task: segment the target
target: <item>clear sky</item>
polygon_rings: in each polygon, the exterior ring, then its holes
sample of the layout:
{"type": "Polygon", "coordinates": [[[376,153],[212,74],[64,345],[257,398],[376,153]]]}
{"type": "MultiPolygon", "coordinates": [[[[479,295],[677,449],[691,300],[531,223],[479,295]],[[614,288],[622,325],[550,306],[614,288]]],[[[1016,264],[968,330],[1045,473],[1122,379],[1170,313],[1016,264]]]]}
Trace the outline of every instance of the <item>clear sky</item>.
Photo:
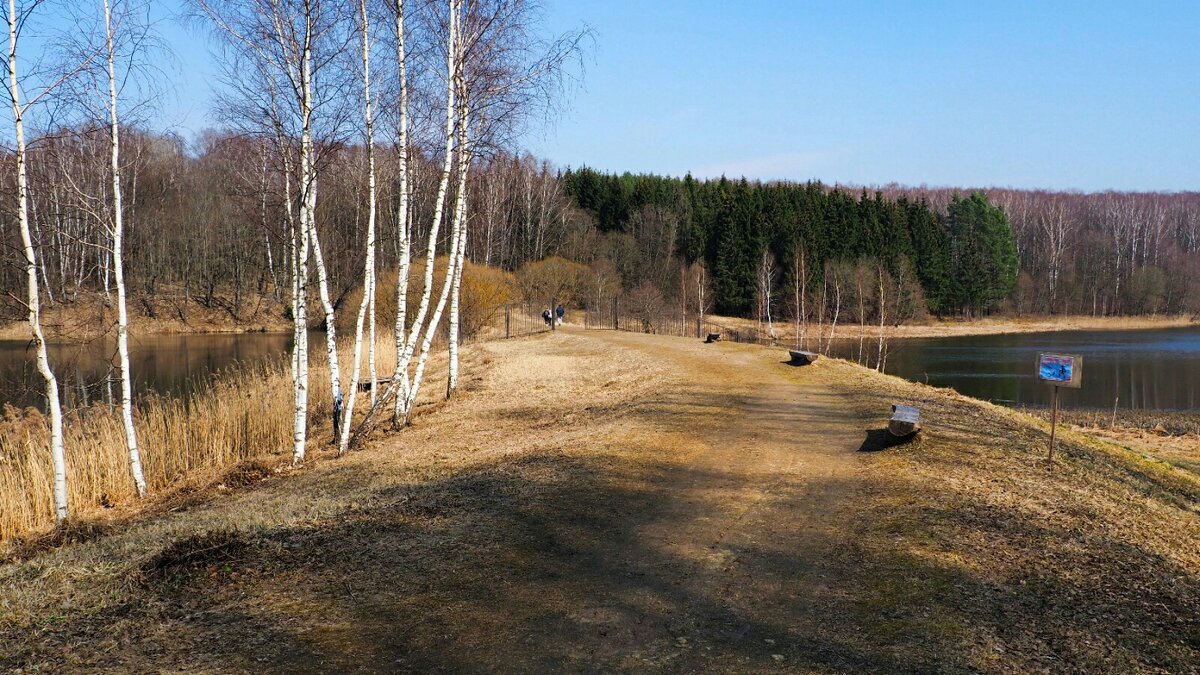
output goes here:
{"type": "MultiPolygon", "coordinates": [[[[983,185],[1085,189],[1200,190],[1200,2],[1189,0],[1126,2],[797,1],[773,0],[544,0],[548,33],[586,24],[595,31],[595,44],[586,60],[585,82],[554,127],[537,129],[527,140],[528,149],[558,165],[705,176],[721,175],[865,184],[983,185]]],[[[189,82],[165,108],[165,121],[189,132],[204,126],[210,90],[202,83],[214,70],[202,38],[166,25],[189,82]]]]}

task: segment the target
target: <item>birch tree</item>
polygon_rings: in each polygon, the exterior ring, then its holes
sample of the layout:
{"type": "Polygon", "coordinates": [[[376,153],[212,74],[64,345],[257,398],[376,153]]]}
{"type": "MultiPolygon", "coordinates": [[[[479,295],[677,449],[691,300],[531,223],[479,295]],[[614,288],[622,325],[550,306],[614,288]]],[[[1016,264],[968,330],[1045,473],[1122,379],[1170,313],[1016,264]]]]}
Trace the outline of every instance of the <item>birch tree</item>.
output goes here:
{"type": "Polygon", "coordinates": [[[36,355],[37,368],[43,379],[51,423],[50,445],[53,469],[53,496],[56,523],[62,524],[68,517],[68,505],[66,467],[63,434],[63,419],[58,382],[49,362],[46,341],[41,324],[38,262],[30,229],[30,217],[25,118],[31,107],[65,81],[72,73],[66,73],[53,78],[38,92],[26,100],[22,101],[22,78],[19,72],[18,49],[21,28],[40,3],[32,2],[19,9],[15,0],[7,0],[7,19],[9,42],[6,89],[10,102],[13,119],[16,184],[16,208],[25,272],[27,318],[36,355]]]}
{"type": "MultiPolygon", "coordinates": [[[[445,306],[453,276],[453,264],[446,266],[442,293],[436,307],[430,312],[434,281],[438,236],[443,220],[448,189],[455,158],[458,119],[460,111],[457,101],[459,86],[458,33],[462,4],[461,0],[449,0],[444,43],[446,60],[445,82],[446,86],[445,123],[443,129],[443,157],[425,255],[421,299],[411,324],[405,321],[405,307],[407,303],[407,264],[402,258],[398,284],[397,361],[394,378],[382,397],[377,400],[349,441],[348,447],[353,447],[359,438],[373,427],[375,417],[380,407],[395,399],[394,423],[401,428],[409,423],[435,330],[445,306]],[[409,375],[414,354],[418,358],[415,370],[409,375]],[[416,351],[419,341],[422,347],[420,353],[416,351]]],[[[398,2],[395,8],[397,17],[398,56],[403,64],[404,56],[403,5],[398,2]]],[[[449,238],[452,244],[450,260],[457,259],[458,234],[455,230],[449,238]]],[[[401,67],[402,99],[407,91],[404,81],[405,70],[401,67]]],[[[401,254],[406,256],[407,244],[401,242],[401,254]]],[[[402,122],[401,135],[406,135],[402,122]]],[[[402,195],[402,208],[407,203],[402,195]]]]}
{"type": "MultiPolygon", "coordinates": [[[[450,0],[445,42],[446,62],[446,112],[444,132],[443,164],[434,203],[434,212],[427,240],[422,295],[397,368],[401,378],[402,394],[398,415],[402,427],[409,423],[428,352],[427,344],[431,344],[433,331],[445,306],[441,301],[431,316],[429,312],[433,288],[438,235],[443,219],[446,200],[454,159],[457,120],[459,109],[456,104],[458,88],[458,50],[459,46],[458,31],[462,4],[461,0],[450,0]],[[419,339],[423,342],[417,368],[409,379],[409,367],[419,339]]],[[[452,279],[452,265],[447,265],[446,282],[452,279]]],[[[451,241],[457,245],[457,236],[451,236],[451,241]]],[[[456,256],[452,250],[451,260],[456,256]]]]}
{"type": "Polygon", "coordinates": [[[194,0],[200,13],[212,23],[230,48],[232,58],[229,64],[231,84],[243,100],[237,103],[252,120],[266,120],[281,140],[281,155],[288,155],[292,137],[299,136],[296,165],[298,208],[293,313],[297,344],[294,357],[296,407],[293,458],[295,462],[304,461],[307,417],[307,371],[306,312],[309,257],[316,268],[319,294],[326,325],[326,348],[330,369],[331,390],[335,412],[341,406],[342,398],[336,344],[336,331],[327,270],[316,227],[318,148],[316,144],[317,124],[325,123],[325,134],[332,134],[337,120],[336,108],[344,97],[334,79],[323,75],[336,67],[345,44],[343,4],[319,0],[194,0]]]}
{"type": "MultiPolygon", "coordinates": [[[[346,452],[349,442],[352,420],[360,379],[364,320],[369,310],[373,313],[375,290],[375,264],[376,184],[374,142],[374,123],[370,77],[371,35],[369,12],[366,0],[359,0],[363,91],[363,112],[368,169],[368,214],[365,261],[364,266],[364,293],[357,317],[351,382],[349,394],[342,418],[339,445],[339,455],[346,452]]],[[[372,393],[376,387],[374,360],[374,319],[372,315],[370,337],[371,347],[370,370],[372,393]]]]}
{"type": "Polygon", "coordinates": [[[398,84],[398,181],[399,201],[397,219],[398,242],[397,313],[394,330],[395,340],[395,367],[391,386],[400,386],[400,395],[395,397],[396,402],[393,413],[393,423],[399,425],[402,419],[403,411],[402,401],[407,395],[407,371],[404,356],[408,339],[407,328],[407,302],[411,261],[411,233],[409,207],[410,195],[408,157],[409,150],[408,87],[405,17],[405,0],[393,0],[398,84]]]}
{"type": "MultiPolygon", "coordinates": [[[[459,136],[460,188],[456,195],[456,217],[460,240],[452,246],[456,252],[451,264],[447,392],[447,399],[455,392],[459,376],[460,288],[470,229],[467,224],[470,182],[466,179],[471,165],[485,148],[497,150],[515,140],[527,119],[552,109],[562,88],[568,60],[580,54],[579,44],[589,34],[585,31],[565,34],[546,44],[534,35],[537,5],[529,0],[474,0],[463,7],[458,29],[460,94],[459,136]]],[[[543,163],[535,194],[534,172],[523,173],[526,221],[536,234],[533,247],[539,259],[545,255],[552,208],[558,196],[559,180],[552,178],[549,163],[543,163]]]]}
{"type": "Polygon", "coordinates": [[[133,405],[128,340],[128,315],[126,303],[126,287],[123,266],[124,210],[123,199],[117,85],[115,66],[115,29],[109,0],[102,0],[105,30],[105,53],[107,60],[108,106],[110,129],[110,144],[112,196],[112,265],[117,291],[117,336],[121,385],[121,413],[126,439],[130,470],[139,497],[145,497],[146,485],[132,412],[133,405]]]}
{"type": "MultiPolygon", "coordinates": [[[[425,263],[425,287],[414,327],[422,333],[421,346],[407,390],[403,408],[404,425],[409,424],[423,378],[436,328],[439,324],[453,286],[455,274],[454,270],[461,242],[460,232],[464,216],[466,184],[469,162],[466,143],[468,130],[466,102],[462,92],[465,86],[460,58],[462,46],[460,36],[462,0],[450,0],[450,10],[446,40],[447,60],[447,107],[445,157],[435,210],[434,222],[430,232],[425,263]],[[451,217],[450,248],[441,291],[437,304],[427,323],[424,313],[429,307],[436,256],[436,235],[441,223],[450,174],[455,159],[456,149],[458,157],[458,180],[454,210],[451,217]]],[[[405,371],[414,355],[415,341],[410,340],[405,355],[405,371]]],[[[415,329],[409,337],[418,335],[415,329]]]]}
{"type": "Polygon", "coordinates": [[[792,310],[795,322],[795,335],[796,343],[799,349],[804,349],[805,343],[805,334],[807,326],[807,316],[806,297],[808,277],[806,267],[806,251],[802,243],[795,243],[792,253],[792,274],[793,306],[792,310]]]}

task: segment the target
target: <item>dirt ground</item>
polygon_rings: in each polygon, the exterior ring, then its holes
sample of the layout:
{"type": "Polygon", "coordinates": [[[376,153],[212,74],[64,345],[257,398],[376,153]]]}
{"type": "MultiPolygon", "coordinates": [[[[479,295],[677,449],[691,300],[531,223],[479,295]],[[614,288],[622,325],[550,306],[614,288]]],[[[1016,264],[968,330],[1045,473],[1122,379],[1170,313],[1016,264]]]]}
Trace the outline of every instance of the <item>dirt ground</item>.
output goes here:
{"type": "Polygon", "coordinates": [[[447,406],[428,406],[413,428],[339,461],[325,458],[192,506],[131,522],[117,532],[0,565],[0,670],[23,672],[997,672],[1200,672],[1200,478],[1189,472],[1066,431],[1058,460],[1044,461],[1046,425],[1024,415],[831,360],[800,368],[788,366],[784,350],[658,336],[572,330],[469,348],[465,391],[447,406]],[[916,442],[889,447],[883,427],[892,401],[920,405],[926,429],[916,442]]]}

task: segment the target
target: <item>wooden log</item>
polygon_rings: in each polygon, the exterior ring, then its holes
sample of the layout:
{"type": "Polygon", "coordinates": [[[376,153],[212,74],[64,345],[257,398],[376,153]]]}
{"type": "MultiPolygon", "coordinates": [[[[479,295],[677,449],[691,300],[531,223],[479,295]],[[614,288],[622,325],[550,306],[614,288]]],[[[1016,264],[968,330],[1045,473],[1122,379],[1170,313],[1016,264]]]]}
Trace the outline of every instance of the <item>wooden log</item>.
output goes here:
{"type": "Polygon", "coordinates": [[[920,424],[919,411],[916,407],[905,405],[893,404],[893,413],[888,425],[888,432],[898,438],[906,438],[920,431],[920,424]]]}
{"type": "Polygon", "coordinates": [[[810,365],[818,359],[818,354],[812,352],[800,350],[789,350],[792,365],[810,365]]]}
{"type": "Polygon", "coordinates": [[[712,343],[718,341],[722,339],[721,333],[709,333],[705,341],[707,343],[712,343]]]}

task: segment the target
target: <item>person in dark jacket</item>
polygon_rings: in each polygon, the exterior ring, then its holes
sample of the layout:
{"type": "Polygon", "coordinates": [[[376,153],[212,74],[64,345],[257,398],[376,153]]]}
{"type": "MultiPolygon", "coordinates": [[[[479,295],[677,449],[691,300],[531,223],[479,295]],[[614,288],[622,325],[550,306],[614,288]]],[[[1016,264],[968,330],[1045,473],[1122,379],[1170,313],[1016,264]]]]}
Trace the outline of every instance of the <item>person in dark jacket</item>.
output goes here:
{"type": "Polygon", "coordinates": [[[565,307],[561,304],[559,304],[556,309],[557,321],[558,325],[562,325],[565,313],[565,307]]]}

